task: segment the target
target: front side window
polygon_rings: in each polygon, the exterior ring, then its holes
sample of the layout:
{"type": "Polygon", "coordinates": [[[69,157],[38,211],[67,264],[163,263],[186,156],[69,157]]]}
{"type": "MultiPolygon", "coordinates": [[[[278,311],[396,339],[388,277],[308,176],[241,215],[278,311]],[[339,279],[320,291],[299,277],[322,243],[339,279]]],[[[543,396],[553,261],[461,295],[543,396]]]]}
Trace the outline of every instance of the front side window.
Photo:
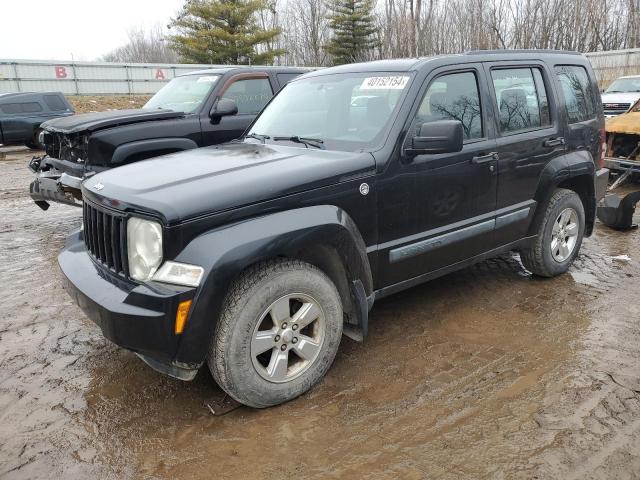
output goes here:
{"type": "Polygon", "coordinates": [[[550,119],[547,95],[539,68],[512,68],[506,69],[491,70],[492,80],[499,112],[500,133],[509,133],[543,127],[550,125],[550,119]]]}
{"type": "Polygon", "coordinates": [[[240,79],[231,84],[222,95],[223,98],[234,100],[238,107],[238,114],[256,114],[260,112],[273,96],[273,92],[269,81],[266,77],[259,79],[240,79]]]}
{"type": "Polygon", "coordinates": [[[383,73],[370,72],[364,73],[329,74],[300,79],[286,85],[261,114],[251,128],[249,134],[265,135],[270,137],[269,141],[282,141],[275,138],[290,137],[311,138],[321,140],[323,148],[347,151],[358,151],[364,149],[372,149],[379,146],[390,126],[410,82],[411,75],[405,72],[383,73]]]}
{"type": "Polygon", "coordinates": [[[465,140],[483,138],[483,130],[480,99],[476,76],[474,72],[463,72],[443,75],[437,78],[430,84],[422,100],[418,113],[414,122],[415,126],[424,123],[446,119],[458,120],[462,123],[465,140]]]}
{"type": "Polygon", "coordinates": [[[574,123],[586,121],[596,117],[595,101],[588,75],[584,67],[578,66],[556,66],[556,74],[561,86],[565,102],[565,106],[568,117],[569,123],[574,123]]]}
{"type": "Polygon", "coordinates": [[[177,112],[192,113],[199,109],[202,104],[204,103],[213,87],[219,79],[219,75],[204,74],[202,75],[188,75],[177,77],[173,79],[161,89],[147,102],[143,108],[150,109],[169,109],[177,112]]]}

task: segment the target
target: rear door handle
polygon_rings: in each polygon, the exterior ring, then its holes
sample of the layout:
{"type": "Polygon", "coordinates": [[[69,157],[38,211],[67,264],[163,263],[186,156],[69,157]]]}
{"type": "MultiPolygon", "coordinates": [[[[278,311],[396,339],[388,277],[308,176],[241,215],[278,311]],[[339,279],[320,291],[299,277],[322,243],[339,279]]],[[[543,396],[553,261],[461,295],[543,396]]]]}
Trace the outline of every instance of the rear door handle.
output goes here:
{"type": "Polygon", "coordinates": [[[563,145],[565,144],[565,139],[562,137],[556,137],[558,138],[554,138],[548,139],[543,142],[543,146],[546,147],[553,147],[563,145]]]}
{"type": "Polygon", "coordinates": [[[498,153],[496,152],[491,152],[485,155],[475,156],[473,156],[471,162],[474,164],[482,164],[497,161],[499,157],[498,153]]]}

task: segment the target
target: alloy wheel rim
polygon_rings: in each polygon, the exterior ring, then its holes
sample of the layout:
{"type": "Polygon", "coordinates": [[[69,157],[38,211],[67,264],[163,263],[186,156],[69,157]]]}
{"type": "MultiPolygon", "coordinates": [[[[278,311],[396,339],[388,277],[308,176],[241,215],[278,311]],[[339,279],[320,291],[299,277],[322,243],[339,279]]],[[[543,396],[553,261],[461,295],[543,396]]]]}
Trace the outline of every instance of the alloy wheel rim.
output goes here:
{"type": "Polygon", "coordinates": [[[306,294],[298,293],[292,293],[279,298],[268,307],[262,314],[254,329],[251,341],[250,353],[253,365],[259,375],[265,380],[275,383],[285,383],[298,377],[308,370],[318,357],[324,343],[326,324],[325,315],[319,303],[312,297],[306,294]]]}
{"type": "Polygon", "coordinates": [[[577,243],[579,231],[579,222],[577,212],[572,208],[565,208],[558,216],[553,224],[550,245],[552,256],[556,262],[562,263],[567,260],[573,252],[577,243]]]}

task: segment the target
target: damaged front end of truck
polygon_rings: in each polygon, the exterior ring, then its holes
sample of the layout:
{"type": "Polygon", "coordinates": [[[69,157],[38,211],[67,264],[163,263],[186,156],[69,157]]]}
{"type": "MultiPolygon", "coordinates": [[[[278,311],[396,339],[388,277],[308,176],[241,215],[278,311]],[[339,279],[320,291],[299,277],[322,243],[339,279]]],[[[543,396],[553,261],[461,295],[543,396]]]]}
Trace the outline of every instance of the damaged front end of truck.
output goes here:
{"type": "Polygon", "coordinates": [[[635,212],[636,205],[640,199],[640,187],[622,197],[615,193],[615,190],[626,182],[640,175],[640,99],[631,108],[628,112],[608,120],[606,124],[606,146],[605,166],[618,176],[608,189],[607,194],[598,208],[597,214],[600,221],[610,227],[621,230],[625,230],[636,227],[633,223],[633,216],[635,212]]]}
{"type": "Polygon", "coordinates": [[[49,202],[55,202],[78,206],[81,206],[82,197],[80,188],[82,182],[86,177],[85,164],[88,157],[88,135],[83,133],[73,133],[69,134],[52,131],[45,131],[43,140],[46,155],[34,157],[28,166],[37,176],[30,185],[30,195],[36,204],[45,211],[49,208],[49,202]]]}

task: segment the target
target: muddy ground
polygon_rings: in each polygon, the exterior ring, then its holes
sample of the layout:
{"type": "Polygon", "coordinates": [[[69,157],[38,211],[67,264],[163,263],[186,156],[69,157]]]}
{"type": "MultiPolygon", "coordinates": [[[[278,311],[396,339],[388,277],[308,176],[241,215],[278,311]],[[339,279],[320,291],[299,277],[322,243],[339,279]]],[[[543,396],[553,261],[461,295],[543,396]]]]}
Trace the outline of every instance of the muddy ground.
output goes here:
{"type": "Polygon", "coordinates": [[[80,209],[56,205],[44,213],[28,199],[28,154],[11,154],[0,166],[0,478],[36,479],[65,478],[239,478],[462,479],[493,478],[640,479],[640,232],[617,233],[599,225],[569,274],[550,280],[533,279],[514,256],[503,256],[378,302],[372,312],[370,335],[362,345],[344,338],[333,368],[318,387],[288,404],[265,410],[238,408],[222,416],[212,416],[207,404],[216,409],[224,396],[205,369],[189,384],[156,374],[133,355],[107,342],[63,291],[55,258],[67,234],[80,225],[80,209]]]}

